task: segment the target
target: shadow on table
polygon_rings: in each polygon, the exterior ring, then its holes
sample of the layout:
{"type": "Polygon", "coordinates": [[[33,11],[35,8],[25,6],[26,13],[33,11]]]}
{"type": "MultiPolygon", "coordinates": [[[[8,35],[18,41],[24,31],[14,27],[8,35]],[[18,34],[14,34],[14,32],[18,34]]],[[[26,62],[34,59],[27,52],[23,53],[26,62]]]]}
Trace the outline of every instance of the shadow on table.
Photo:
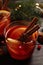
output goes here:
{"type": "Polygon", "coordinates": [[[30,65],[31,61],[31,59],[23,60],[21,61],[13,59],[10,57],[9,53],[5,55],[1,55],[0,58],[0,65],[30,65]]]}

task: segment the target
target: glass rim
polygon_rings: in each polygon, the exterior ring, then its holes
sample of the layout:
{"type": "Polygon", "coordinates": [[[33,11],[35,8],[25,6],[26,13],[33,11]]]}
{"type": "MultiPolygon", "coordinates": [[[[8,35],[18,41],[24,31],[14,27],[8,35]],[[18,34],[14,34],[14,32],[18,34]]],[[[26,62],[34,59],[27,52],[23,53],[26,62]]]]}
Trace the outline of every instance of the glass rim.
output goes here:
{"type": "Polygon", "coordinates": [[[12,21],[14,22],[10,22],[6,27],[5,25],[4,32],[4,36],[5,36],[8,26],[9,28],[13,26],[27,26],[25,23],[17,21],[12,21]]]}

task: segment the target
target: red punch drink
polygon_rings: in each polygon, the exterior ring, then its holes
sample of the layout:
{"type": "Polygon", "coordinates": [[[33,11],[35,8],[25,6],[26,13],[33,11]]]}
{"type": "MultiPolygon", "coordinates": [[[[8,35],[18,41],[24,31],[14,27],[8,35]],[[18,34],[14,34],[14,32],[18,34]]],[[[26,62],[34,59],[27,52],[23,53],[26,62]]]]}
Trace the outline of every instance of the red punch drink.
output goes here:
{"type": "Polygon", "coordinates": [[[10,23],[10,12],[5,10],[0,10],[0,43],[3,43],[4,39],[4,34],[3,36],[4,30],[4,29],[6,26],[7,25],[10,23]]]}
{"type": "Polygon", "coordinates": [[[4,30],[5,26],[9,24],[10,20],[10,12],[9,12],[5,10],[0,10],[0,35],[2,35],[4,30]]]}
{"type": "Polygon", "coordinates": [[[27,27],[28,26],[24,26],[20,25],[22,26],[13,26],[9,28],[6,30],[5,29],[6,33],[5,36],[6,40],[7,48],[9,52],[11,57],[18,60],[23,60],[31,57],[32,54],[35,46],[35,42],[37,38],[37,31],[30,36],[28,40],[28,42],[23,42],[23,45],[22,42],[18,40],[23,32],[24,32],[27,27]]]}

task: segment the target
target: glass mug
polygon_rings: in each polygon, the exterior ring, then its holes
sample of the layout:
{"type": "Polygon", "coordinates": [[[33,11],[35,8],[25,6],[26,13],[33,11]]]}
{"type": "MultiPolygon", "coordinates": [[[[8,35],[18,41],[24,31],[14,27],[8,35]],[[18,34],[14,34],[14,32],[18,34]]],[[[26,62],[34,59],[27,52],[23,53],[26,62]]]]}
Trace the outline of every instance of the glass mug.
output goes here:
{"type": "Polygon", "coordinates": [[[10,22],[10,12],[5,10],[0,10],[0,42],[1,44],[3,40],[4,42],[4,33],[3,35],[4,31],[3,33],[5,26],[6,28],[6,24],[7,26],[10,22]]]}
{"type": "Polygon", "coordinates": [[[28,42],[22,44],[19,40],[18,42],[18,39],[23,32],[24,32],[27,27],[28,26],[24,23],[20,21],[15,21],[6,26],[6,29],[5,27],[4,32],[6,43],[7,48],[9,53],[11,57],[17,60],[24,60],[31,57],[35,47],[36,42],[38,35],[37,31],[31,35],[28,42]]]}

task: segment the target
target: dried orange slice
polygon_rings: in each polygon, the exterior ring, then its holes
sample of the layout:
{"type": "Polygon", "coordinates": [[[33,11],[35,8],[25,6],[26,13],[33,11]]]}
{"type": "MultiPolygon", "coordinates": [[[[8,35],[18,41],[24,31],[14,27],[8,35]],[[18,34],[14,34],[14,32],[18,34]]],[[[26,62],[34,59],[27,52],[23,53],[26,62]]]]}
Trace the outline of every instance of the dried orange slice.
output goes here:
{"type": "Polygon", "coordinates": [[[5,10],[0,10],[0,15],[2,12],[3,15],[9,17],[10,16],[10,12],[5,10]]]}

